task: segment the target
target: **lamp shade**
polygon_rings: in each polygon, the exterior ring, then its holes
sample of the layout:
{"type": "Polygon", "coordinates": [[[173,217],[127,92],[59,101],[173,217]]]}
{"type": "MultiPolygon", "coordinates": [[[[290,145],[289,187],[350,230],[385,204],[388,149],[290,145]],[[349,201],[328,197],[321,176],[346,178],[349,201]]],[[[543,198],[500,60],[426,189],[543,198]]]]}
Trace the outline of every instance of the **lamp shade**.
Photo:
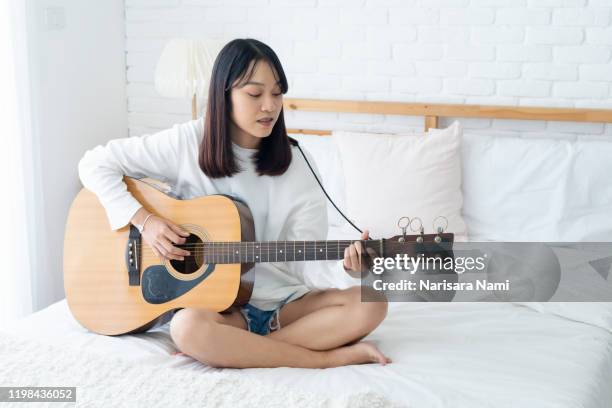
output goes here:
{"type": "Polygon", "coordinates": [[[213,65],[216,57],[223,46],[224,42],[212,40],[174,39],[168,42],[161,54],[155,70],[155,87],[158,93],[165,97],[184,98],[190,98],[196,95],[207,96],[213,65]]]}

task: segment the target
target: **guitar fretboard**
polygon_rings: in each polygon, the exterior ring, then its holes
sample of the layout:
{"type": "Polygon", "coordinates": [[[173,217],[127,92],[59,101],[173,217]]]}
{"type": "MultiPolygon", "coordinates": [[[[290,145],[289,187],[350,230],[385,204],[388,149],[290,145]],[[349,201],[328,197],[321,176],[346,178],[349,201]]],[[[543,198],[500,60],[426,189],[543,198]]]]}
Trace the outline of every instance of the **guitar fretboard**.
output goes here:
{"type": "MultiPolygon", "coordinates": [[[[200,243],[195,246],[187,244],[177,246],[190,251],[192,256],[202,257],[204,262],[217,264],[230,263],[277,262],[324,260],[339,260],[344,258],[344,251],[352,243],[360,240],[327,240],[325,241],[293,241],[229,242],[208,242],[200,243]]],[[[377,250],[380,244],[380,240],[361,240],[362,245],[377,250]]]]}

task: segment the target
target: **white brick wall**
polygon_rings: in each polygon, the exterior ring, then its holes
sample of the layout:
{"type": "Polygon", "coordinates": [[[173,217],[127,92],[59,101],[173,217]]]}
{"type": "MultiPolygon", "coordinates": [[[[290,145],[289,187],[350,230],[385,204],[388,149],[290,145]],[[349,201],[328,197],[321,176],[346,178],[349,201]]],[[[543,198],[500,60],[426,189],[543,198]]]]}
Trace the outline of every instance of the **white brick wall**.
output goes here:
{"type": "MultiPolygon", "coordinates": [[[[265,42],[276,51],[284,67],[290,83],[289,97],[499,105],[599,108],[612,109],[612,0],[126,0],[128,105],[130,134],[136,135],[159,130],[191,118],[191,101],[162,98],[156,93],[153,83],[155,64],[166,41],[174,37],[230,39],[252,37],[265,42]]],[[[612,125],[494,120],[460,119],[469,131],[478,133],[522,135],[526,137],[601,138],[612,140],[612,125]]],[[[422,128],[422,118],[385,115],[360,115],[329,113],[286,112],[288,127],[382,131],[403,131],[422,128]]],[[[451,118],[442,121],[442,126],[451,123],[451,118]]]]}

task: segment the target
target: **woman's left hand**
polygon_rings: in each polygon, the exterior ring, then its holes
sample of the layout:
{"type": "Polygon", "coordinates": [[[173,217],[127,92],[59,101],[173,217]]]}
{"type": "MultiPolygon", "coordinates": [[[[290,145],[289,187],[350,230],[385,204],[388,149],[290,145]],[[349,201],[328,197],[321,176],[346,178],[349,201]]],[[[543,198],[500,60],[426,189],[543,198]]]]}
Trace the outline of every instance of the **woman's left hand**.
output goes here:
{"type": "MultiPolygon", "coordinates": [[[[361,241],[354,241],[350,246],[345,249],[344,253],[344,257],[343,264],[345,271],[349,272],[350,271],[362,273],[362,258],[363,246],[361,241]]],[[[369,236],[369,231],[365,229],[361,236],[361,240],[367,240],[369,236]]]]}

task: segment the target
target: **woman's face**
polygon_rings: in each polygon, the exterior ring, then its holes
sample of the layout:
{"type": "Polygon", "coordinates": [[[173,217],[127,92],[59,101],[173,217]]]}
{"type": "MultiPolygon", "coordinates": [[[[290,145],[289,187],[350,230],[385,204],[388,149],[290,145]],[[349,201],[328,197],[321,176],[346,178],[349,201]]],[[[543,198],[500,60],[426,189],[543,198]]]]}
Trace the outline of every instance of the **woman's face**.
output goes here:
{"type": "Polygon", "coordinates": [[[242,147],[249,148],[258,148],[261,138],[269,136],[280,114],[283,102],[281,89],[272,69],[266,61],[258,61],[255,66],[253,74],[249,80],[231,89],[231,99],[232,107],[230,117],[230,134],[232,141],[242,147]]]}

